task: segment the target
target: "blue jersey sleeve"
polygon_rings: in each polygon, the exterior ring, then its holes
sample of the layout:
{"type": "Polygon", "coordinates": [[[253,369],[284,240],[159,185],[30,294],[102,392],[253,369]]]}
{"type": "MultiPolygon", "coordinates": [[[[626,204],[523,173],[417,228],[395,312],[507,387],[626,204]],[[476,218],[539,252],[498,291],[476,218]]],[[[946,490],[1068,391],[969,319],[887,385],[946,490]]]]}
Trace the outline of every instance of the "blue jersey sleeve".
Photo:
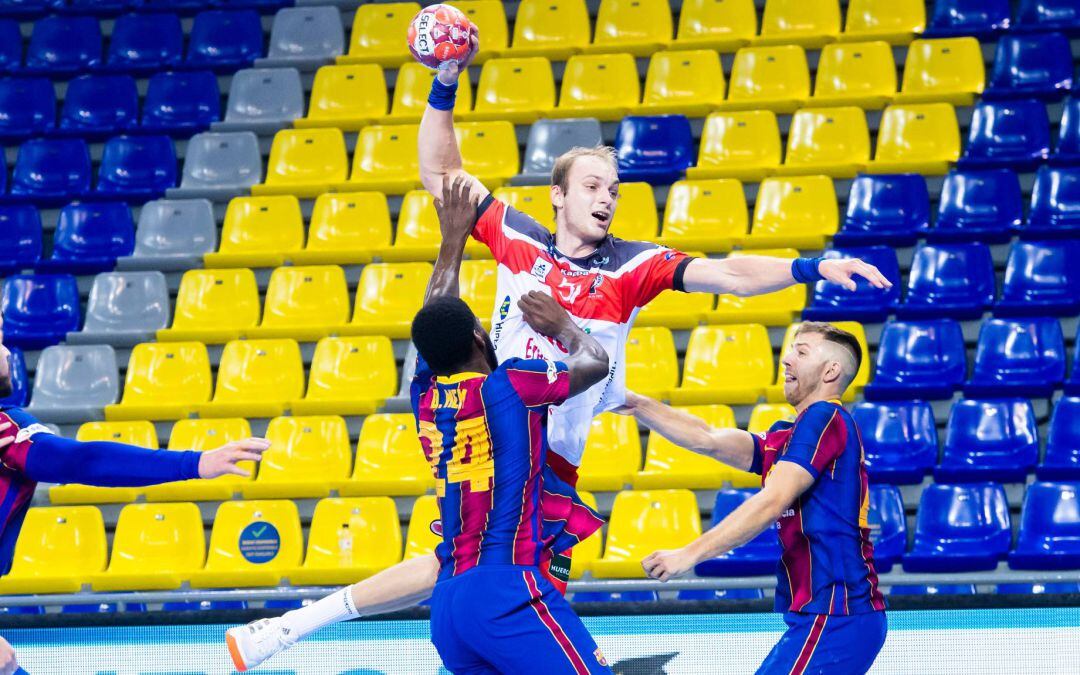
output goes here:
{"type": "Polygon", "coordinates": [[[569,396],[569,370],[564,362],[549,361],[540,359],[532,359],[510,358],[499,367],[504,372],[511,387],[527,408],[536,408],[562,404],[569,396]]]}
{"type": "Polygon", "coordinates": [[[789,442],[785,451],[776,461],[788,461],[797,464],[807,470],[815,479],[840,456],[847,444],[847,428],[838,405],[825,401],[821,401],[810,406],[796,422],[789,442]]]}
{"type": "Polygon", "coordinates": [[[753,450],[753,456],[751,465],[748,472],[760,475],[763,469],[765,434],[761,433],[750,433],[754,445],[753,450]]]}
{"type": "Polygon", "coordinates": [[[421,355],[417,353],[414,372],[410,385],[410,400],[411,406],[414,416],[418,414],[418,410],[420,398],[433,386],[435,376],[433,372],[421,355]]]}

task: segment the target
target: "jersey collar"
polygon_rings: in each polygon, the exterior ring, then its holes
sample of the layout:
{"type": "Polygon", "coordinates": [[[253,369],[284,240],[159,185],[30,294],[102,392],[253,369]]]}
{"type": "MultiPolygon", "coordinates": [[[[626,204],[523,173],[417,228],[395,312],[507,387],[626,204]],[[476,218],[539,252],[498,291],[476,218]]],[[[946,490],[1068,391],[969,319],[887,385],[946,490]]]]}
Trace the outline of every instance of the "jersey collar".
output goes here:
{"type": "Polygon", "coordinates": [[[473,372],[463,372],[448,376],[436,376],[436,380],[438,384],[457,384],[475,378],[484,377],[483,373],[473,372]]]}

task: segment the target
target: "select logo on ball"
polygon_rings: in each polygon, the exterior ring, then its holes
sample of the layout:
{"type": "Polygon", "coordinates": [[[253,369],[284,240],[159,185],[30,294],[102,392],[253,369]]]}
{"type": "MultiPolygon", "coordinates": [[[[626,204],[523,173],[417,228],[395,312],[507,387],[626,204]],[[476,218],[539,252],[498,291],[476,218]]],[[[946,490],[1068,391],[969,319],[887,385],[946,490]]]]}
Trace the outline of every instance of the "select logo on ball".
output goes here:
{"type": "Polygon", "coordinates": [[[407,38],[410,50],[417,61],[430,68],[437,69],[441,63],[452,60],[463,61],[469,57],[472,46],[472,39],[476,32],[476,28],[460,10],[449,5],[441,4],[428,7],[418,12],[409,25],[407,38]]]}

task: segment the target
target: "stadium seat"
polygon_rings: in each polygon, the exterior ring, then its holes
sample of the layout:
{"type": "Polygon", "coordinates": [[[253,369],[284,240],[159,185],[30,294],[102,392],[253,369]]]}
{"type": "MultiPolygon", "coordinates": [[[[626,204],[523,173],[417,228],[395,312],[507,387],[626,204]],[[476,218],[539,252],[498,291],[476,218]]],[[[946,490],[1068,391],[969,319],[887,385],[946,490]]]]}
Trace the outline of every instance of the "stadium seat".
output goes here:
{"type": "Polygon", "coordinates": [[[453,5],[465,14],[483,36],[474,63],[482,64],[492,57],[504,55],[507,50],[509,39],[506,11],[499,0],[462,0],[453,5]]]}
{"type": "Polygon", "coordinates": [[[397,372],[391,341],[383,336],[365,337],[326,337],[317,343],[310,367],[310,377],[305,399],[291,402],[292,413],[301,415],[324,414],[358,415],[374,413],[386,399],[393,397],[397,391],[397,372]]]}
{"type": "Polygon", "coordinates": [[[669,188],[659,240],[663,244],[682,251],[727,252],[748,232],[748,214],[742,185],[739,181],[731,179],[677,181],[669,188]]]}
{"type": "Polygon", "coordinates": [[[870,532],[870,536],[874,546],[874,562],[875,572],[888,573],[896,563],[900,561],[907,547],[907,527],[902,496],[899,488],[891,485],[869,485],[869,505],[867,516],[870,532]]]}
{"type": "MultiPolygon", "coordinates": [[[[1080,364],[1080,357],[1076,356],[1078,352],[1074,351],[1073,362],[1074,365],[1071,371],[1069,378],[1066,380],[1064,389],[1066,394],[1071,396],[1080,395],[1080,366],[1075,364],[1080,364]]],[[[1080,350],[1079,346],[1076,350],[1080,350]]]]}
{"type": "Polygon", "coordinates": [[[908,49],[900,91],[894,100],[899,103],[947,102],[959,105],[970,105],[976,96],[982,93],[985,85],[985,69],[979,41],[971,37],[951,38],[913,41],[908,49]]]}
{"type": "MultiPolygon", "coordinates": [[[[181,419],[174,424],[169,437],[168,450],[173,451],[191,450],[201,452],[215,449],[231,442],[250,438],[252,434],[249,423],[244,418],[223,418],[210,420],[190,419],[181,419]]],[[[148,501],[218,501],[232,499],[242,484],[254,480],[255,470],[254,462],[245,461],[238,463],[238,467],[248,472],[248,476],[226,474],[213,479],[198,479],[148,486],[143,491],[148,501]]]]}
{"type": "MultiPolygon", "coordinates": [[[[398,70],[394,88],[390,114],[386,119],[387,122],[398,124],[419,122],[426,106],[435,72],[420,63],[411,61],[402,65],[398,70]]],[[[454,110],[455,116],[465,115],[472,109],[472,96],[471,81],[466,69],[459,77],[459,88],[454,110]]]]}
{"type": "Polygon", "coordinates": [[[809,102],[816,106],[853,105],[871,109],[880,109],[896,94],[897,86],[896,67],[892,51],[887,43],[879,40],[871,42],[855,42],[848,44],[829,44],[822,48],[818,62],[813,95],[809,102]]]}
{"type": "Polygon", "coordinates": [[[174,187],[177,181],[177,160],[172,140],[168,136],[149,135],[145,136],[119,136],[111,138],[105,143],[95,192],[100,195],[121,199],[138,200],[147,200],[163,196],[166,189],[174,187]]]}
{"type": "MultiPolygon", "coordinates": [[[[58,133],[86,138],[102,138],[133,129],[138,123],[139,98],[134,78],[126,75],[88,75],[73,79],[68,83],[61,112],[58,133]]],[[[50,122],[49,127],[54,116],[54,110],[50,109],[46,116],[50,122]]],[[[36,82],[39,80],[27,80],[26,82],[36,82]]],[[[53,86],[49,83],[50,93],[53,86]]]]}
{"type": "MultiPolygon", "coordinates": [[[[144,11],[149,12],[168,12],[180,14],[182,16],[191,16],[208,7],[214,5],[214,0],[142,0],[140,8],[144,11]]],[[[234,4],[240,5],[243,0],[240,0],[234,4]]]]}
{"type": "Polygon", "coordinates": [[[659,593],[656,591],[644,591],[602,592],[603,591],[586,592],[577,592],[573,594],[573,600],[574,604],[583,602],[587,603],[598,602],[654,602],[659,600],[659,593]]]}
{"type": "Polygon", "coordinates": [[[643,99],[639,112],[652,115],[677,113],[696,117],[706,115],[723,102],[725,91],[725,79],[718,53],[710,50],[700,49],[683,51],[665,51],[654,54],[650,61],[645,81],[643,99]]]}
{"type": "Polygon", "coordinates": [[[308,537],[308,545],[303,567],[291,573],[290,581],[295,584],[315,585],[350,584],[368,577],[401,561],[402,543],[401,528],[395,503],[389,497],[369,497],[365,498],[337,498],[320,500],[315,506],[308,537]]]}
{"type": "Polygon", "coordinates": [[[1005,35],[998,43],[994,63],[989,82],[984,94],[988,98],[1019,98],[1031,96],[1051,100],[1059,99],[1068,92],[1072,85],[1073,75],[1072,58],[1069,40],[1059,32],[1029,35],[1005,35]]]}
{"type": "Polygon", "coordinates": [[[974,107],[967,145],[959,161],[960,166],[966,168],[1012,168],[1018,171],[1032,171],[1049,157],[1050,139],[1049,125],[1044,104],[1034,99],[1025,99],[1014,101],[982,101],[974,107]]]}
{"type": "Polygon", "coordinates": [[[23,42],[18,21],[4,18],[0,20],[0,72],[7,73],[20,69],[23,55],[23,42]]]}
{"type": "Polygon", "coordinates": [[[881,244],[896,246],[911,246],[929,228],[929,196],[926,180],[918,174],[896,174],[892,175],[859,175],[852,182],[847,201],[846,211],[841,228],[833,237],[833,244],[840,246],[859,246],[881,244]]]}
{"type": "Polygon", "coordinates": [[[526,124],[534,122],[540,117],[550,113],[555,106],[555,86],[550,62],[544,57],[495,58],[486,62],[481,72],[475,102],[475,108],[468,119],[483,120],[507,120],[515,123],[526,124]]]}
{"type": "Polygon", "coordinates": [[[996,591],[999,595],[1016,594],[1028,595],[1037,594],[1071,594],[1080,593],[1080,583],[1060,582],[1062,583],[1047,582],[1049,583],[1029,584],[997,584],[996,591]]]}
{"type": "Polygon", "coordinates": [[[988,39],[1009,28],[1011,23],[1011,8],[1009,0],[936,0],[930,24],[924,34],[945,37],[965,35],[973,35],[981,39],[988,39]]]}
{"type": "Polygon", "coordinates": [[[1071,96],[1064,101],[1061,115],[1059,128],[1054,150],[1050,158],[1051,163],[1069,165],[1075,165],[1080,163],[1080,96],[1071,96]]]}
{"type": "Polygon", "coordinates": [[[202,569],[207,553],[201,512],[193,502],[172,504],[129,504],[120,511],[113,540],[111,560],[107,569],[91,578],[92,589],[96,591],[176,590],[195,572],[202,569]]]}
{"type": "Polygon", "coordinates": [[[295,126],[302,127],[332,126],[348,131],[355,131],[387,114],[388,102],[383,69],[375,64],[323,66],[317,70],[312,87],[307,117],[295,120],[295,126]]]}
{"type": "Polygon", "coordinates": [[[109,71],[139,74],[158,72],[178,66],[182,60],[184,35],[180,19],[177,15],[168,13],[130,13],[118,17],[114,22],[103,69],[109,71]]]}
{"type": "Polygon", "coordinates": [[[266,435],[271,447],[262,455],[256,480],[241,484],[241,490],[245,498],[318,498],[328,496],[331,489],[347,478],[351,463],[351,450],[348,430],[343,417],[328,415],[276,417],[270,421],[266,435]]]}
{"type": "Polygon", "coordinates": [[[915,249],[908,278],[904,302],[897,307],[898,317],[912,319],[947,317],[959,320],[979,319],[994,303],[996,281],[991,251],[987,245],[978,243],[958,243],[954,244],[924,244],[915,249]]]}
{"type": "Polygon", "coordinates": [[[190,416],[200,404],[206,403],[210,398],[211,389],[210,364],[206,346],[200,342],[176,342],[172,343],[145,343],[138,345],[132,350],[126,373],[123,398],[119,405],[110,406],[105,410],[107,420],[137,420],[142,419],[159,420],[180,419],[190,416]]]}
{"type": "Polygon", "coordinates": [[[556,117],[595,117],[603,121],[617,121],[635,109],[640,102],[640,84],[634,59],[630,54],[574,55],[567,61],[562,81],[558,105],[550,114],[556,117]]]}
{"type": "Polygon", "coordinates": [[[422,262],[412,263],[390,263],[374,264],[364,267],[357,288],[353,319],[349,329],[360,334],[386,335],[399,340],[408,336],[413,318],[422,305],[424,293],[432,272],[431,264],[422,262]]]}
{"type": "MultiPolygon", "coordinates": [[[[870,352],[864,327],[860,323],[852,321],[837,321],[829,323],[852,334],[860,345],[863,356],[861,364],[852,382],[842,397],[843,402],[854,401],[856,393],[862,390],[870,380],[870,352]]],[[[778,363],[776,378],[773,384],[766,388],[766,401],[773,403],[780,403],[786,401],[784,394],[784,369],[782,363],[778,363]]],[[[794,322],[786,329],[779,354],[781,360],[790,348],[800,324],[794,322]]]]}
{"type": "Polygon", "coordinates": [[[1009,566],[1014,569],[1072,570],[1080,564],[1080,509],[1078,505],[1077,485],[1073,483],[1047,483],[1037,482],[1028,486],[1025,496],[1021,518],[1019,536],[1015,550],[1009,554],[1009,566]]]}
{"type": "Polygon", "coordinates": [[[913,549],[902,558],[904,572],[952,572],[993,570],[1009,549],[1011,542],[1011,522],[1006,494],[1003,486],[990,483],[977,483],[969,485],[954,485],[934,484],[924,487],[920,500],[913,549]]]}
{"type": "MultiPolygon", "coordinates": [[[[654,241],[658,236],[659,222],[657,217],[656,196],[652,185],[645,182],[632,182],[626,181],[619,186],[618,204],[621,208],[616,214],[609,229],[610,234],[621,239],[633,241],[639,240],[654,241]]],[[[620,170],[619,177],[624,178],[624,174],[620,170]]]]}
{"type": "Polygon", "coordinates": [[[1063,335],[1060,323],[1054,318],[1031,318],[1027,319],[990,319],[983,322],[979,335],[972,376],[963,390],[967,396],[1008,396],[1049,397],[1055,388],[1059,388],[1064,380],[1066,355],[1063,335]]]}
{"type": "Polygon", "coordinates": [[[371,190],[382,191],[388,194],[403,194],[409,190],[420,187],[417,143],[418,125],[375,125],[362,128],[357,141],[353,159],[352,170],[347,186],[348,190],[371,190]]]}
{"type": "Polygon", "coordinates": [[[577,488],[581,490],[618,491],[632,483],[634,474],[641,468],[642,452],[639,426],[633,417],[608,412],[592,418],[591,426],[578,474],[577,488]]]}
{"type": "Polygon", "coordinates": [[[1071,168],[1043,166],[1039,168],[1032,190],[1030,208],[1027,219],[1020,231],[1021,237],[1075,237],[1080,231],[1080,217],[1078,207],[1080,200],[1080,168],[1071,168]]]}
{"type": "MultiPolygon", "coordinates": [[[[702,489],[718,489],[726,482],[736,487],[760,486],[761,477],[718,462],[713,458],[676,445],[657,433],[650,433],[642,469],[633,476],[633,488],[638,489],[673,488],[702,489]]],[[[683,408],[686,412],[705,421],[709,426],[719,428],[735,428],[735,419],[732,409],[725,405],[696,405],[683,408]]]]}
{"type": "MultiPolygon", "coordinates": [[[[767,575],[775,571],[782,552],[778,535],[775,526],[771,525],[746,543],[722,555],[705,560],[695,565],[694,569],[697,576],[744,576],[767,575]]],[[[717,492],[712,514],[711,526],[715,526],[753,496],[758,491],[753,489],[723,489],[717,492]]]]}
{"type": "Polygon", "coordinates": [[[672,39],[673,29],[671,8],[666,0],[601,0],[596,18],[594,37],[587,51],[629,53],[635,56],[646,56],[669,45],[672,39]]]}
{"type": "Polygon", "coordinates": [[[347,323],[349,316],[349,293],[344,271],[341,267],[334,265],[317,266],[293,266],[276,268],[271,275],[265,297],[262,320],[258,328],[245,330],[245,335],[249,337],[274,338],[291,337],[301,341],[314,341],[335,332],[347,323]]]}
{"type": "Polygon", "coordinates": [[[690,589],[678,591],[676,598],[681,601],[710,600],[761,600],[765,597],[762,589],[756,588],[738,588],[734,589],[690,589]]]}
{"type": "Polygon", "coordinates": [[[522,173],[534,181],[542,181],[547,185],[556,158],[573,147],[592,147],[603,143],[600,122],[593,118],[554,120],[545,119],[539,120],[530,126],[522,169],[522,173]]]}
{"type": "Polygon", "coordinates": [[[221,118],[219,93],[216,76],[211,72],[204,69],[184,73],[172,72],[158,73],[150,78],[143,108],[141,128],[144,132],[174,134],[186,136],[205,129],[221,118]]]}
{"type": "MultiPolygon", "coordinates": [[[[554,216],[550,196],[549,178],[545,178],[545,184],[510,187],[505,186],[498,188],[492,193],[494,198],[526,214],[551,231],[555,230],[554,216]]],[[[471,244],[479,243],[473,240],[466,244],[467,253],[471,244]]],[[[485,251],[487,246],[481,245],[485,251]]],[[[432,217],[436,215],[432,210],[432,217]]],[[[490,257],[490,250],[486,253],[490,257]]],[[[399,219],[399,231],[401,226],[399,219]]]]}
{"type": "Polygon", "coordinates": [[[587,48],[591,34],[589,13],[584,0],[522,0],[518,7],[514,25],[513,40],[509,55],[516,56],[543,56],[553,59],[565,59],[587,48]]]}
{"type": "Polygon", "coordinates": [[[626,379],[627,387],[635,392],[655,398],[667,399],[670,391],[678,385],[679,368],[674,340],[670,330],[663,327],[640,327],[631,329],[626,342],[626,379]]]}
{"type": "Polygon", "coordinates": [[[954,483],[989,481],[1012,483],[1023,482],[1038,461],[1039,443],[1035,413],[1030,401],[1023,399],[998,399],[991,400],[964,399],[954,403],[948,419],[941,463],[934,471],[935,482],[954,483]]]}
{"type": "Polygon", "coordinates": [[[255,277],[250,269],[239,268],[235,269],[189,270],[182,277],[176,301],[176,309],[171,328],[159,331],[156,339],[164,341],[189,341],[194,340],[207,343],[223,343],[238,338],[249,329],[257,325],[260,315],[260,299],[255,277]]]}
{"type": "Polygon", "coordinates": [[[687,178],[700,179],[729,177],[753,181],[760,180],[773,171],[780,164],[781,154],[780,133],[775,113],[767,110],[741,112],[723,112],[710,114],[705,121],[697,164],[687,169],[687,178]]]}
{"type": "Polygon", "coordinates": [[[263,35],[260,17],[257,12],[250,10],[209,10],[197,14],[189,34],[188,48],[185,62],[187,66],[197,68],[209,68],[221,71],[231,71],[251,65],[254,60],[264,55],[263,35]]]}
{"type": "Polygon", "coordinates": [[[84,346],[54,345],[43,350],[37,363],[33,390],[29,412],[42,420],[59,424],[80,422],[92,419],[101,419],[102,409],[117,401],[119,386],[118,371],[114,349],[106,345],[84,346]]]}
{"type": "Polygon", "coordinates": [[[8,276],[34,267],[41,257],[42,245],[42,226],[40,214],[37,209],[30,205],[0,205],[0,252],[0,276],[8,276]]]}
{"type": "Polygon", "coordinates": [[[100,511],[94,506],[75,506],[71,507],[38,507],[28,509],[16,544],[10,572],[0,579],[0,592],[7,594],[53,593],[75,593],[94,575],[105,570],[108,553],[103,519],[100,511]]]}
{"type": "Polygon", "coordinates": [[[141,209],[136,234],[135,250],[131,262],[145,265],[152,269],[169,270],[178,268],[185,269],[196,266],[205,253],[212,251],[216,247],[217,227],[210,202],[203,199],[186,200],[156,200],[143,205],[141,209]]]}
{"type": "Polygon", "coordinates": [[[410,515],[403,558],[407,560],[433,554],[437,545],[442,543],[441,522],[438,504],[434,495],[422,495],[415,500],[410,515]]]}
{"type": "MultiPolygon", "coordinates": [[[[88,422],[80,425],[75,440],[82,442],[106,441],[128,444],[158,450],[158,438],[152,422],[143,420],[122,422],[88,422]]],[[[103,487],[75,484],[53,485],[48,490],[51,505],[129,503],[135,501],[142,490],[132,487],[103,487]]]]}
{"type": "Polygon", "coordinates": [[[774,365],[772,349],[766,328],[759,324],[732,325],[698,327],[692,331],[686,353],[681,386],[671,391],[670,398],[673,404],[729,403],[746,404],[756,403],[771,379],[774,365]]]}
{"type": "MultiPolygon", "coordinates": [[[[442,237],[433,195],[425,190],[410,190],[403,198],[398,216],[394,246],[381,250],[378,254],[384,262],[434,261],[437,256],[442,237]]],[[[490,258],[491,254],[485,245],[474,239],[466,241],[465,250],[466,255],[472,258],[490,258]]],[[[518,200],[506,192],[521,193],[531,188],[498,188],[495,193],[496,197],[517,208],[523,208],[518,200]]],[[[550,204],[549,189],[543,188],[545,205],[550,204]]],[[[550,206],[547,206],[546,216],[550,220],[550,206]]]]}
{"type": "Polygon", "coordinates": [[[690,490],[658,490],[654,491],[626,491],[616,494],[608,526],[604,556],[592,563],[592,575],[598,578],[641,578],[645,576],[639,560],[657,549],[679,548],[701,535],[701,521],[695,496],[690,490]]]}
{"type": "Polygon", "coordinates": [[[835,40],[840,33],[841,19],[839,0],[826,0],[822,2],[806,3],[795,0],[768,0],[763,11],[760,34],[755,41],[756,44],[797,44],[810,48],[819,48],[826,43],[835,40]]]}
{"type": "Polygon", "coordinates": [[[1036,474],[1039,480],[1074,481],[1080,479],[1080,397],[1072,396],[1064,396],[1056,402],[1050,422],[1045,454],[1043,461],[1036,469],[1036,474]]]}
{"type": "Polygon", "coordinates": [[[252,131],[239,132],[204,132],[196,135],[189,140],[184,164],[180,193],[194,197],[208,197],[221,199],[236,195],[245,194],[258,183],[262,176],[262,158],[257,137],[252,131]]]}
{"type": "Polygon", "coordinates": [[[995,316],[1075,315],[1080,309],[1080,270],[1072,267],[1070,262],[1080,257],[1080,247],[1075,241],[1018,241],[1012,245],[1007,263],[1001,297],[994,307],[995,316]]]}
{"type": "MultiPolygon", "coordinates": [[[[520,167],[515,128],[510,122],[503,120],[486,122],[467,122],[456,125],[454,129],[462,159],[464,170],[472,175],[490,189],[497,188],[517,174],[520,167]]],[[[354,176],[357,169],[354,161],[354,176]]]]}
{"type": "Polygon", "coordinates": [[[1009,170],[952,171],[945,177],[934,227],[927,231],[927,238],[932,241],[977,241],[991,244],[1008,241],[1013,230],[1019,227],[1022,221],[1023,209],[1020,183],[1016,174],[1009,170]]]}
{"type": "Polygon", "coordinates": [[[910,105],[892,105],[886,108],[882,116],[878,133],[875,157],[866,170],[871,173],[886,173],[909,172],[940,176],[948,171],[950,163],[955,162],[960,154],[959,128],[953,106],[946,103],[929,103],[910,105]]]}
{"type": "Polygon", "coordinates": [[[490,328],[493,311],[496,303],[497,277],[497,266],[494,261],[482,260],[469,260],[462,263],[460,274],[461,297],[486,328],[490,328]]]}
{"type": "Polygon", "coordinates": [[[629,116],[622,119],[615,140],[615,148],[617,153],[619,179],[624,182],[643,181],[656,185],[668,185],[680,179],[688,167],[694,164],[695,149],[689,120],[683,115],[629,116]]]}
{"type": "Polygon", "coordinates": [[[255,197],[236,197],[229,202],[224,219],[219,250],[204,256],[208,267],[274,267],[283,264],[285,258],[290,252],[302,250],[304,227],[299,200],[293,194],[255,197]]]}
{"type": "Polygon", "coordinates": [[[897,584],[889,587],[889,596],[934,596],[977,595],[977,590],[975,584],[947,584],[925,585],[897,584]]]}
{"type": "Polygon", "coordinates": [[[339,493],[346,496],[367,495],[384,495],[399,496],[423,494],[435,486],[435,479],[418,439],[415,419],[411,413],[379,413],[365,417],[356,448],[356,461],[351,478],[340,486],[339,493]]]}
{"type": "Polygon", "coordinates": [[[824,259],[860,259],[874,265],[893,285],[885,290],[872,286],[865,278],[855,278],[857,289],[852,291],[834,283],[823,280],[815,283],[811,302],[801,313],[805,320],[821,321],[836,320],[852,320],[868,323],[881,323],[896,309],[900,299],[900,272],[895,249],[886,245],[858,248],[832,249],[824,252],[824,259]]]}
{"type": "Polygon", "coordinates": [[[764,433],[770,430],[775,423],[781,421],[793,421],[796,416],[796,411],[791,405],[786,403],[762,403],[755,405],[751,412],[746,429],[751,433],[764,433]]]}
{"type": "Polygon", "coordinates": [[[199,416],[204,417],[274,417],[282,414],[290,402],[301,398],[304,390],[304,371],[298,343],[291,339],[230,340],[225,346],[218,369],[215,392],[212,402],[199,406],[199,416]]]}
{"type": "MultiPolygon", "coordinates": [[[[230,87],[225,118],[226,126],[234,125],[245,128],[272,129],[290,125],[293,121],[303,117],[305,109],[305,97],[299,71],[293,68],[261,68],[238,71],[233,77],[230,87]]],[[[385,100],[382,111],[386,109],[385,100]]]]}
{"type": "Polygon", "coordinates": [[[102,54],[102,35],[99,22],[91,17],[54,15],[35,21],[26,54],[23,71],[28,74],[41,74],[58,77],[68,76],[100,66],[102,54]]]}
{"type": "Polygon", "coordinates": [[[745,47],[738,50],[731,69],[727,99],[721,107],[726,110],[771,110],[778,113],[790,113],[803,105],[810,98],[810,78],[805,51],[801,46],[789,45],[758,47],[745,47]]]}
{"type": "Polygon", "coordinates": [[[421,9],[418,2],[398,2],[362,5],[356,10],[352,27],[348,54],[338,59],[338,63],[374,63],[384,66],[400,66],[411,58],[405,38],[409,25],[413,18],[421,9]]]}
{"type": "Polygon", "coordinates": [[[909,398],[937,400],[950,398],[963,382],[966,374],[967,363],[962,332],[959,323],[949,319],[920,321],[891,321],[886,323],[882,331],[877,353],[874,381],[866,387],[866,398],[873,401],[902,400],[909,398]]]}
{"type": "Polygon", "coordinates": [[[276,12],[271,29],[267,59],[283,63],[298,62],[308,64],[321,64],[342,55],[345,48],[345,38],[340,9],[330,6],[320,7],[287,7],[276,12]]]}
{"type": "Polygon", "coordinates": [[[0,406],[6,406],[25,407],[29,396],[30,387],[28,377],[25,358],[21,349],[13,346],[7,347],[9,352],[9,372],[11,383],[11,392],[0,399],[0,406]]]}
{"type": "Polygon", "coordinates": [[[314,197],[329,190],[331,186],[344,182],[348,176],[348,161],[344,137],[340,129],[333,128],[320,129],[286,129],[276,133],[268,163],[266,181],[253,189],[253,194],[291,194],[301,197],[314,197]]]}
{"type": "Polygon", "coordinates": [[[222,502],[214,516],[205,569],[192,575],[191,584],[192,588],[222,588],[276,586],[300,566],[303,553],[303,538],[298,510],[295,504],[288,500],[247,500],[243,501],[222,502]]]}
{"type": "MultiPolygon", "coordinates": [[[[12,78],[0,80],[0,141],[19,141],[30,137],[43,135],[53,130],[56,123],[56,100],[52,82],[46,78],[29,78],[21,79],[12,78]]],[[[71,97],[71,84],[67,95],[71,97]]]]}
{"type": "Polygon", "coordinates": [[[641,326],[661,326],[673,329],[692,329],[705,321],[706,317],[714,310],[715,300],[714,295],[703,293],[686,293],[667,289],[643,307],[638,314],[634,324],[641,326]]]}
{"type": "Polygon", "coordinates": [[[64,207],[60,210],[53,236],[53,249],[50,257],[42,260],[37,267],[38,271],[80,274],[91,274],[111,270],[119,257],[131,255],[134,249],[134,225],[130,209],[124,202],[75,202],[64,207]]]}
{"type": "Polygon", "coordinates": [[[844,32],[837,38],[854,41],[871,39],[883,40],[896,45],[904,45],[910,42],[913,36],[921,34],[926,24],[926,6],[922,0],[902,0],[898,2],[891,0],[851,0],[847,5],[844,32]]]}
{"type": "Polygon", "coordinates": [[[803,108],[793,115],[788,137],[784,163],[775,170],[778,175],[822,174],[839,178],[851,178],[870,161],[870,138],[865,115],[861,108],[850,106],[825,108],[803,108]]]}
{"type": "Polygon", "coordinates": [[[1064,30],[1074,33],[1080,26],[1080,11],[1075,4],[1067,0],[1020,0],[1016,15],[1016,28],[1022,30],[1064,30]]]}
{"type": "Polygon", "coordinates": [[[12,198],[32,201],[39,206],[63,204],[90,193],[91,165],[88,147],[82,139],[31,139],[20,145],[16,162],[11,178],[10,191],[12,198]]]}
{"type": "Polygon", "coordinates": [[[2,312],[5,343],[30,350],[40,349],[62,341],[68,332],[78,330],[80,322],[80,302],[76,279],[69,275],[12,275],[5,279],[0,307],[2,312]]]}
{"type": "Polygon", "coordinates": [[[750,234],[742,240],[743,249],[773,248],[779,246],[805,249],[823,249],[829,237],[837,231],[839,218],[835,188],[830,177],[820,175],[782,178],[768,178],[761,182],[756,199],[750,234]]]}
{"type": "Polygon", "coordinates": [[[156,331],[167,327],[170,317],[169,291],[164,275],[158,271],[141,272],[119,272],[96,275],[90,292],[82,331],[66,336],[69,343],[97,344],[104,343],[120,346],[129,346],[154,339],[156,331]]]}
{"type": "Polygon", "coordinates": [[[739,0],[719,2],[711,0],[686,0],[681,7],[676,38],[668,48],[673,49],[706,49],[730,52],[750,43],[757,34],[757,16],[753,0],[739,0]]]}

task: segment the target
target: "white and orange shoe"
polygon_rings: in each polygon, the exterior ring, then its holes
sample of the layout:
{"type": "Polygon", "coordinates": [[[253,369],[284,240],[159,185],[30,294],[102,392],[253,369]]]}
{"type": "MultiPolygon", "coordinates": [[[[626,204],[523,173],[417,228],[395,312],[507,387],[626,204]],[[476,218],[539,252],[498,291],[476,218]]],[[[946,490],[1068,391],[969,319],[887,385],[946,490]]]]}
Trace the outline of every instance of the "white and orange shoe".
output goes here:
{"type": "Polygon", "coordinates": [[[259,665],[272,656],[292,646],[295,642],[289,639],[289,632],[280,617],[261,619],[246,625],[231,628],[226,631],[226,641],[229,653],[237,671],[244,672],[259,665]]]}

